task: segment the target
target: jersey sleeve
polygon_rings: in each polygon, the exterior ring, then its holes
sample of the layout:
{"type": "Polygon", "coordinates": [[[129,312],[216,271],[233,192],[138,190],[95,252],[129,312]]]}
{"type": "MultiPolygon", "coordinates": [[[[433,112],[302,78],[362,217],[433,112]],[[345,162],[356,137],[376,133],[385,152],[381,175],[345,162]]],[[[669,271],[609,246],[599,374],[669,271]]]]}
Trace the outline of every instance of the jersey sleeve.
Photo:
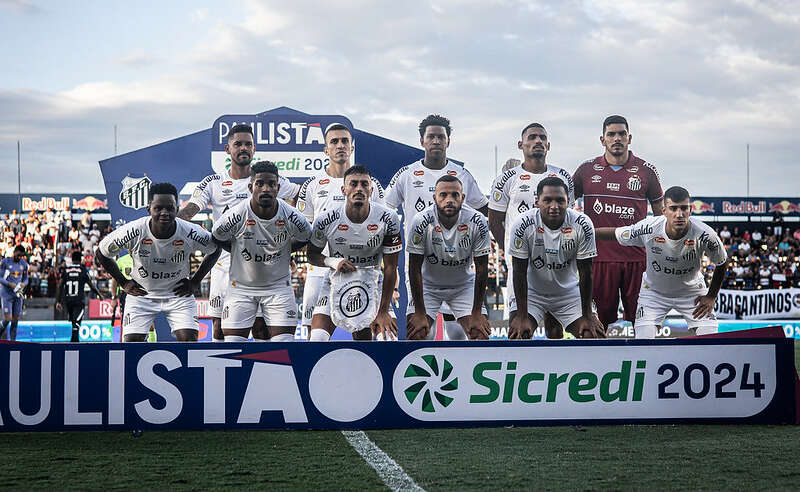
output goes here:
{"type": "Polygon", "coordinates": [[[139,238],[139,234],[130,233],[139,225],[138,221],[125,223],[122,227],[116,229],[110,233],[100,241],[99,246],[100,252],[108,258],[117,256],[120,251],[124,249],[131,249],[139,238]]]}
{"type": "Polygon", "coordinates": [[[303,216],[292,211],[289,216],[289,221],[295,226],[295,235],[292,240],[294,243],[308,243],[312,236],[312,229],[308,220],[303,216]]]}
{"type": "Polygon", "coordinates": [[[644,166],[649,171],[648,184],[646,194],[647,197],[650,202],[654,202],[660,200],[663,196],[663,192],[661,184],[660,176],[656,168],[652,164],[645,162],[644,166]]]}
{"type": "Polygon", "coordinates": [[[229,241],[240,232],[244,225],[245,219],[245,215],[238,207],[234,207],[223,214],[214,224],[212,233],[213,237],[221,241],[229,241]]]}
{"type": "Polygon", "coordinates": [[[402,250],[402,243],[400,233],[400,223],[399,218],[396,212],[391,211],[386,216],[384,220],[386,227],[382,245],[384,254],[389,254],[396,253],[402,250]]]}
{"type": "Polygon", "coordinates": [[[410,232],[410,237],[406,237],[406,251],[410,254],[424,255],[426,242],[427,227],[422,227],[422,222],[429,218],[428,213],[424,212],[415,215],[411,221],[410,227],[408,229],[410,232]]]}
{"type": "Polygon", "coordinates": [[[575,224],[577,225],[578,237],[578,243],[576,257],[578,260],[582,260],[595,257],[597,256],[597,252],[596,241],[593,224],[590,218],[586,214],[582,214],[576,219],[575,224]]]}
{"type": "Polygon", "coordinates": [[[309,242],[318,248],[324,249],[327,244],[328,226],[334,221],[330,220],[324,220],[331,214],[329,213],[320,216],[315,219],[312,226],[312,234],[309,242]]]}
{"type": "Polygon", "coordinates": [[[583,196],[583,175],[584,171],[585,163],[579,166],[572,177],[573,185],[573,194],[574,198],[579,198],[583,196]]]}
{"type": "Polygon", "coordinates": [[[193,241],[195,250],[200,250],[205,255],[213,253],[217,248],[216,244],[213,242],[211,233],[196,224],[190,223],[190,231],[188,238],[193,241]]]}
{"type": "Polygon", "coordinates": [[[372,193],[370,197],[370,201],[374,203],[385,204],[385,193],[383,188],[380,182],[376,178],[372,177],[372,181],[373,189],[372,193]]]}
{"type": "Polygon", "coordinates": [[[511,228],[511,243],[509,246],[509,251],[512,256],[517,258],[526,259],[530,258],[530,246],[526,238],[527,232],[527,228],[523,223],[522,218],[528,214],[522,214],[513,221],[511,228]]]}
{"type": "Polygon", "coordinates": [[[722,265],[727,259],[727,252],[719,236],[709,227],[705,231],[702,247],[705,253],[715,265],[722,265]]]}
{"type": "Polygon", "coordinates": [[[465,204],[477,210],[487,205],[488,204],[488,200],[483,194],[473,176],[465,168],[464,179],[465,204]]]}
{"type": "Polygon", "coordinates": [[[211,185],[215,179],[215,175],[209,175],[202,180],[196,187],[189,202],[198,206],[201,211],[208,207],[212,200],[211,185]]]}
{"type": "Polygon", "coordinates": [[[404,177],[409,166],[405,166],[396,172],[390,182],[385,195],[385,203],[392,208],[397,208],[404,202],[403,187],[404,177]]]}
{"type": "Polygon", "coordinates": [[[472,218],[474,224],[472,241],[473,247],[473,256],[476,257],[485,256],[489,255],[491,247],[491,241],[489,235],[488,222],[485,216],[477,212],[472,218]]]}
{"type": "Polygon", "coordinates": [[[568,190],[568,195],[569,203],[570,207],[574,206],[576,197],[574,181],[571,175],[564,169],[560,169],[559,174],[560,178],[567,184],[568,190]]]}
{"type": "Polygon", "coordinates": [[[618,227],[615,229],[615,233],[618,243],[624,246],[629,246],[644,247],[646,236],[652,234],[653,228],[650,222],[651,218],[645,218],[638,222],[628,226],[618,227]]]}
{"type": "Polygon", "coordinates": [[[0,284],[5,286],[8,287],[7,274],[7,265],[6,258],[3,258],[0,262],[0,284]]]}
{"type": "Polygon", "coordinates": [[[315,179],[313,177],[306,180],[301,186],[298,194],[297,209],[305,216],[307,220],[312,221],[314,220],[314,208],[310,189],[315,179]]]}
{"type": "Polygon", "coordinates": [[[489,203],[489,209],[501,212],[506,212],[507,210],[510,199],[506,185],[514,174],[512,170],[509,170],[495,178],[492,184],[491,193],[489,203]]]}
{"type": "Polygon", "coordinates": [[[282,176],[279,176],[279,183],[280,185],[278,194],[278,198],[285,200],[290,200],[294,199],[297,195],[300,189],[300,185],[297,184],[282,176]]]}

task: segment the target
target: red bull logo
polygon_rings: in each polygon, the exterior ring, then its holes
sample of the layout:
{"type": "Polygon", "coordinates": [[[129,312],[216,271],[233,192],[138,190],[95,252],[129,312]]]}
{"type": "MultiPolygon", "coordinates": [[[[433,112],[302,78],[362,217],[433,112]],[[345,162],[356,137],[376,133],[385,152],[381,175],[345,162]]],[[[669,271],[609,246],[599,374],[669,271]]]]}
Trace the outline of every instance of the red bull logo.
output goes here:
{"type": "Polygon", "coordinates": [[[769,209],[769,213],[775,212],[779,212],[784,215],[792,213],[796,213],[800,212],[800,206],[792,203],[787,200],[782,200],[782,201],[771,205],[769,209]]]}
{"type": "Polygon", "coordinates": [[[766,214],[767,210],[766,201],[760,201],[756,203],[750,201],[741,201],[737,204],[727,201],[723,201],[722,206],[724,214],[744,214],[748,215],[755,214],[766,214]]]}
{"type": "Polygon", "coordinates": [[[58,199],[54,197],[49,197],[45,196],[38,200],[23,196],[21,201],[22,211],[44,211],[48,209],[58,211],[69,210],[70,201],[69,197],[63,197],[58,199]]]}
{"type": "Polygon", "coordinates": [[[108,208],[106,200],[100,200],[93,196],[87,196],[80,200],[73,199],[72,209],[82,209],[90,212],[99,209],[106,209],[108,208]]]}
{"type": "Polygon", "coordinates": [[[703,201],[699,200],[695,200],[691,202],[691,210],[692,214],[714,213],[715,212],[713,204],[709,204],[703,201]]]}

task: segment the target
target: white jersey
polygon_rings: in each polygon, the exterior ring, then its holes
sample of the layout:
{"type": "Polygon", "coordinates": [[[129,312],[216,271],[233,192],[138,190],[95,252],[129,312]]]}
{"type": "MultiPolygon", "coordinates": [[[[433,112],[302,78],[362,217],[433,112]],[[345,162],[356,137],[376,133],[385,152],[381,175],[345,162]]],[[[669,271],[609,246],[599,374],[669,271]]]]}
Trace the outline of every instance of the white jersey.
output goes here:
{"type": "Polygon", "coordinates": [[[568,201],[571,208],[575,201],[573,180],[570,174],[562,168],[548,164],[545,171],[541,173],[531,173],[527,171],[520,165],[510,169],[496,177],[492,185],[489,202],[489,209],[505,213],[505,236],[504,241],[507,249],[509,244],[511,230],[510,226],[519,215],[535,207],[535,203],[537,196],[537,187],[540,181],[548,177],[559,177],[568,187],[568,201]]]}
{"type": "Polygon", "coordinates": [[[99,247],[103,255],[110,258],[117,256],[121,250],[127,249],[131,256],[133,264],[130,276],[146,290],[148,298],[159,299],[175,297],[173,290],[180,280],[189,277],[190,271],[189,257],[196,251],[201,251],[204,255],[213,253],[218,248],[213,242],[210,233],[198,225],[176,217],[176,232],[168,239],[158,239],[152,233],[149,226],[151,219],[148,215],[128,223],[116,229],[101,240],[99,247]]]}
{"type": "Polygon", "coordinates": [[[307,220],[295,209],[281,200],[277,200],[278,208],[275,216],[270,219],[260,219],[252,209],[249,199],[230,208],[214,225],[213,236],[220,241],[231,241],[230,285],[245,294],[261,295],[267,290],[290,286],[290,259],[292,243],[306,243],[311,235],[311,228],[307,220]]]}
{"type": "Polygon", "coordinates": [[[402,207],[405,223],[405,234],[407,239],[410,231],[410,225],[415,215],[434,203],[433,197],[436,182],[442,175],[453,175],[461,181],[465,197],[464,204],[476,210],[486,206],[488,201],[481,191],[475,179],[467,169],[449,160],[442,169],[431,169],[424,166],[422,159],[404,167],[397,171],[390,182],[386,195],[386,204],[394,208],[402,207]]]}
{"type": "MultiPolygon", "coordinates": [[[[579,295],[577,268],[576,260],[582,260],[597,256],[597,251],[593,224],[587,215],[568,208],[564,221],[560,228],[553,230],[546,226],[542,220],[540,209],[535,208],[520,215],[511,225],[512,232],[510,250],[513,257],[529,259],[527,276],[529,292],[541,297],[550,298],[559,298],[579,295]]],[[[513,279],[509,279],[509,286],[513,285],[513,279]]]]}
{"type": "Polygon", "coordinates": [[[458,286],[472,285],[475,275],[472,268],[473,257],[487,256],[490,251],[490,242],[487,219],[478,211],[463,205],[455,225],[449,230],[442,226],[439,220],[436,205],[432,205],[416,215],[411,222],[411,235],[406,244],[406,249],[409,254],[424,255],[422,270],[423,287],[430,286],[436,288],[450,288],[458,286]]]}
{"type": "Polygon", "coordinates": [[[323,248],[327,245],[329,252],[328,256],[336,258],[345,258],[358,267],[369,266],[380,266],[383,255],[399,252],[402,248],[400,233],[399,219],[396,212],[379,203],[370,203],[370,213],[362,223],[354,223],[346,216],[344,204],[330,210],[326,214],[318,215],[313,224],[313,234],[310,242],[319,248],[323,248]]]}
{"type": "Polygon", "coordinates": [[[702,295],[708,290],[702,272],[701,260],[703,255],[707,255],[714,264],[720,265],[726,261],[727,254],[720,238],[712,228],[696,218],[690,217],[689,230],[683,238],[674,241],[668,237],[665,230],[666,216],[649,217],[629,226],[616,228],[615,232],[618,242],[623,245],[645,247],[647,266],[642,279],[642,290],[652,290],[660,294],[670,296],[702,295]]]}
{"type": "MultiPolygon", "coordinates": [[[[330,210],[344,205],[345,199],[342,189],[344,178],[334,178],[325,173],[318,176],[312,177],[305,181],[301,187],[298,197],[297,208],[310,222],[323,215],[330,210]]],[[[384,204],[384,190],[377,178],[371,177],[373,190],[369,200],[374,203],[384,204]]],[[[308,276],[324,276],[329,268],[318,267],[308,264],[308,276]]],[[[323,253],[328,254],[327,249],[323,253]]]]}

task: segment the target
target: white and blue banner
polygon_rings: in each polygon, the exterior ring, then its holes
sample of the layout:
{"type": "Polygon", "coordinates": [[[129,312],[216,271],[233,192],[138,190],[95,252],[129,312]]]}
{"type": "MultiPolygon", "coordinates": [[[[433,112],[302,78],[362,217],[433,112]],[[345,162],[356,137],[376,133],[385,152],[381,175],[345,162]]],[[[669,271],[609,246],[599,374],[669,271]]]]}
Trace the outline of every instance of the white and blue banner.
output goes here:
{"type": "Polygon", "coordinates": [[[800,288],[788,288],[786,289],[767,289],[750,291],[740,290],[720,290],[715,305],[715,313],[718,319],[736,319],[737,307],[741,313],[741,319],[748,320],[780,319],[791,318],[800,318],[800,288]]]}
{"type": "Polygon", "coordinates": [[[174,343],[132,344],[54,344],[0,343],[0,370],[7,375],[0,380],[0,431],[151,429],[354,429],[479,426],[704,422],[709,423],[791,423],[795,421],[795,377],[793,340],[781,338],[712,339],[490,342],[374,342],[198,344],[174,343]]]}

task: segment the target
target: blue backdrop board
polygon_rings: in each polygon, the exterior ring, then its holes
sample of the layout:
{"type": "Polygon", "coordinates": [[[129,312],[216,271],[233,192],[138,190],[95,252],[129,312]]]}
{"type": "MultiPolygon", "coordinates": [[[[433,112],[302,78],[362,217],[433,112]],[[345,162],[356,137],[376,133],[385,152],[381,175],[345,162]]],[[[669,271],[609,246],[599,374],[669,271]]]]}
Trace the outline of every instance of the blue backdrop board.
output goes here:
{"type": "Polygon", "coordinates": [[[0,371],[8,375],[0,379],[0,431],[41,430],[185,429],[353,429],[482,426],[662,423],[795,423],[796,414],[793,339],[778,338],[707,339],[602,341],[237,343],[215,344],[158,343],[148,344],[0,344],[0,371]]]}

